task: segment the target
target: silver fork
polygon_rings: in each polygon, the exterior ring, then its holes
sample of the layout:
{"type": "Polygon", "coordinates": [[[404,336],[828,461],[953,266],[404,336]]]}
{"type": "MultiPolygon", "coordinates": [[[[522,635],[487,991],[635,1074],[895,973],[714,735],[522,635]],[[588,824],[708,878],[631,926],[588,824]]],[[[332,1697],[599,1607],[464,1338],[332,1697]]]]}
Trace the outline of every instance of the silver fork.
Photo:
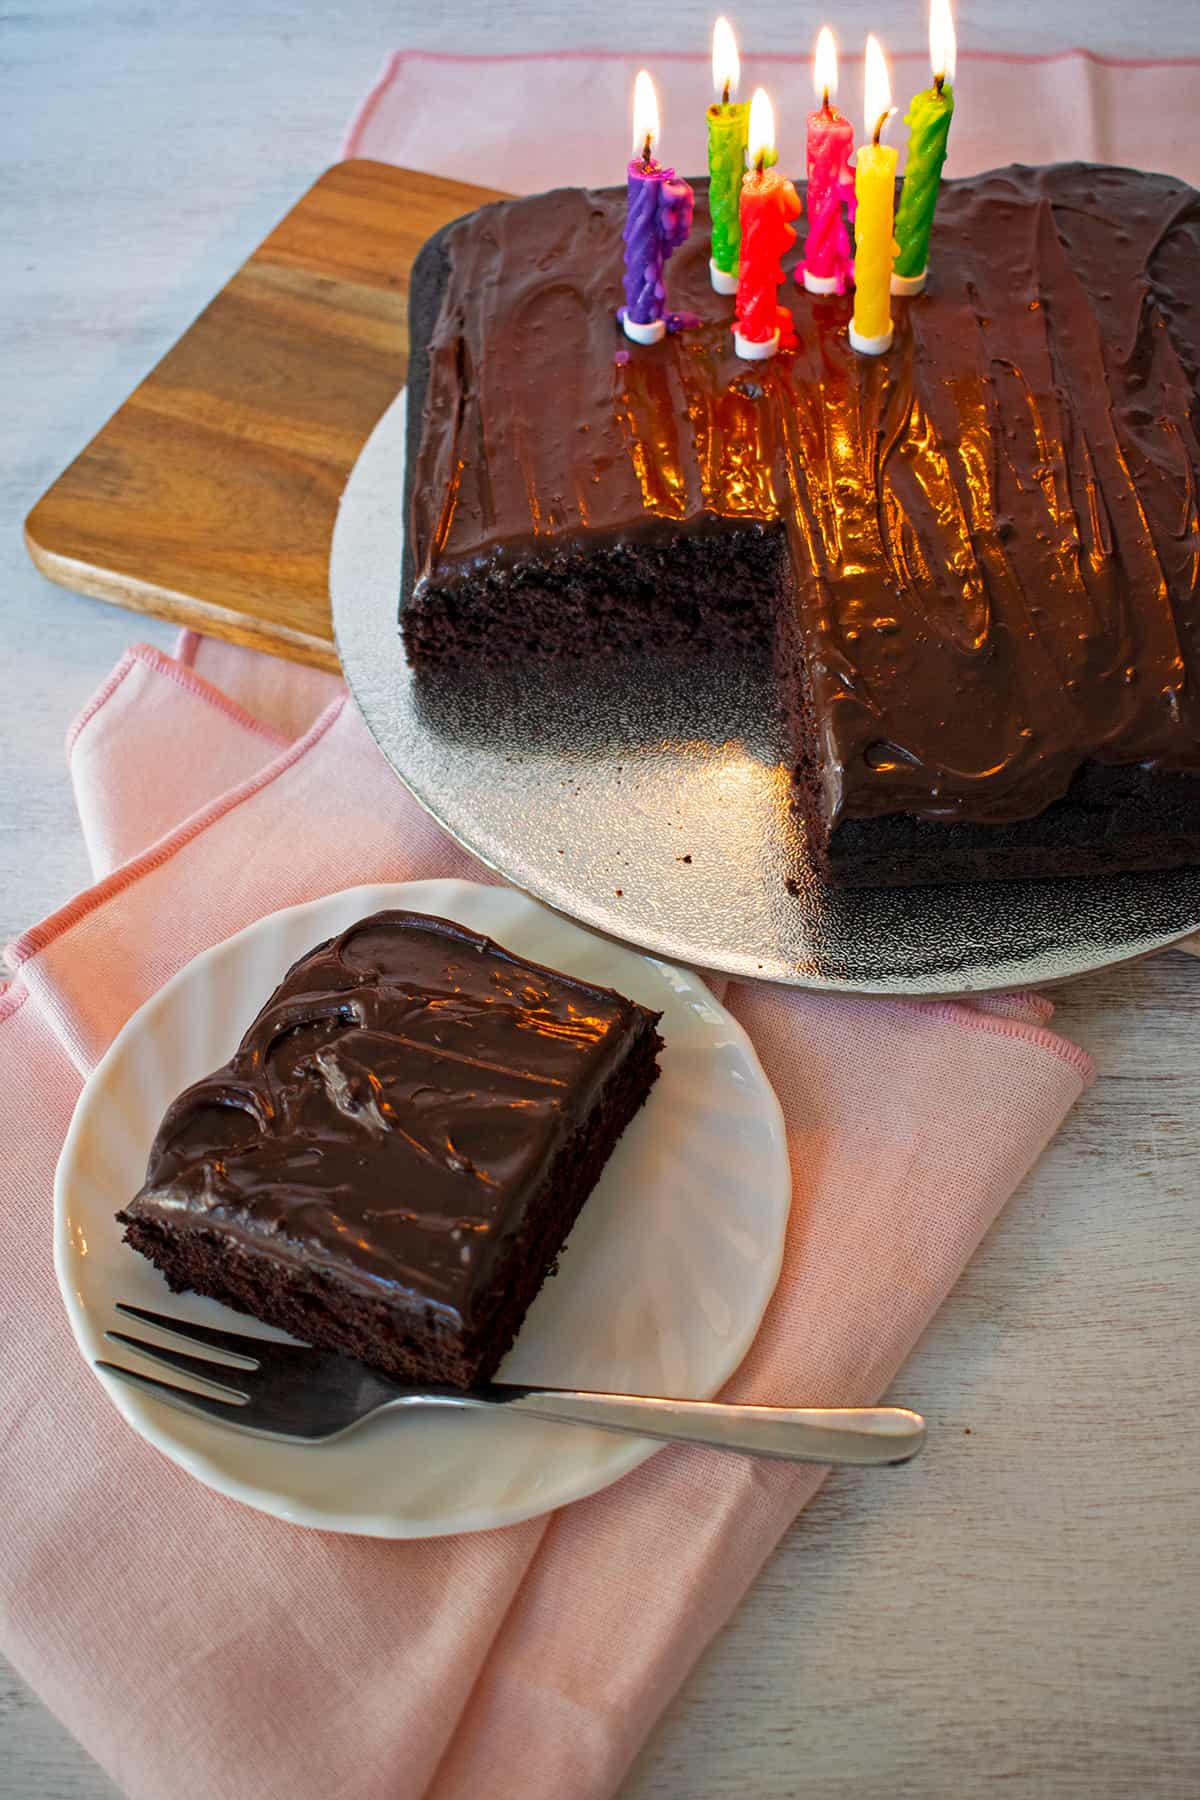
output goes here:
{"type": "Polygon", "coordinates": [[[759,1406],[498,1384],[467,1392],[443,1387],[406,1387],[355,1361],[336,1354],[204,1326],[118,1302],[117,1311],[168,1336],[216,1353],[221,1360],[168,1348],[113,1329],[105,1337],[161,1365],[204,1383],[211,1392],[199,1394],[101,1359],[96,1367],[172,1406],[257,1435],[289,1441],[316,1442],[336,1438],[385,1408],[416,1407],[504,1410],[521,1415],[760,1456],[815,1464],[884,1465],[903,1463],[916,1455],[925,1440],[925,1422],[917,1413],[897,1407],[825,1409],[759,1406]]]}

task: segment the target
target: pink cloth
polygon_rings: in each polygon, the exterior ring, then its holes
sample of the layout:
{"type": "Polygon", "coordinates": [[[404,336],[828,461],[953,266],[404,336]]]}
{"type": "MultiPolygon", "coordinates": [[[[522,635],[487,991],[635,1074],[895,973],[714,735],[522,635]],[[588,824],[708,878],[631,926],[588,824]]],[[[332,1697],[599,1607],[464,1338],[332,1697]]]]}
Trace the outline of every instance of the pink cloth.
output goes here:
{"type": "MultiPolygon", "coordinates": [[[[711,84],[709,51],[699,45],[694,53],[594,51],[506,57],[397,52],[347,133],[343,154],[383,160],[519,193],[565,184],[620,182],[627,157],[631,92],[638,66],[649,66],[660,94],[663,154],[688,176],[706,168],[704,111],[711,84]]],[[[1167,172],[1200,186],[1200,137],[1194,121],[1200,58],[1153,61],[1102,58],[1083,50],[1036,58],[966,50],[959,57],[946,175],[959,176],[1008,162],[1103,161],[1167,172]]],[[[743,57],[742,94],[763,83],[775,102],[782,167],[793,172],[803,165],[805,118],[812,102],[809,56],[756,55],[751,48],[743,57]]],[[[931,84],[925,48],[894,54],[888,46],[893,90],[902,114],[913,91],[931,84]]],[[[840,104],[862,135],[862,46],[842,48],[840,104]]],[[[889,129],[902,158],[908,132],[898,118],[889,129]]]]}
{"type": "MultiPolygon", "coordinates": [[[[255,1800],[282,1793],[306,1800],[596,1800],[613,1792],[655,1718],[823,1476],[821,1472],[668,1449],[612,1488],[555,1516],[496,1532],[416,1544],[380,1543],[297,1530],[212,1494],[145,1445],[121,1420],[74,1347],[51,1271],[52,1171],[81,1082],[125,1018],[189,957],[269,910],[362,881],[453,873],[489,878],[428,819],[387,771],[354,710],[325,677],[186,635],[177,659],[140,646],[127,655],[72,734],[70,760],[98,885],[10,947],[14,980],[0,1000],[0,1074],[9,1107],[1,1148],[7,1250],[0,1262],[0,1374],[6,1447],[0,1465],[0,1608],[4,1651],[134,1800],[255,1800]]],[[[726,1000],[752,1035],[787,1116],[796,1197],[782,1277],[755,1346],[727,1392],[743,1399],[863,1403],[881,1396],[993,1219],[1091,1077],[1088,1057],[1046,1028],[1050,1002],[1026,995],[969,1005],[860,1002],[733,985],[726,1000]]],[[[901,1398],[934,1410],[937,1397],[900,1389],[901,1398]]]]}

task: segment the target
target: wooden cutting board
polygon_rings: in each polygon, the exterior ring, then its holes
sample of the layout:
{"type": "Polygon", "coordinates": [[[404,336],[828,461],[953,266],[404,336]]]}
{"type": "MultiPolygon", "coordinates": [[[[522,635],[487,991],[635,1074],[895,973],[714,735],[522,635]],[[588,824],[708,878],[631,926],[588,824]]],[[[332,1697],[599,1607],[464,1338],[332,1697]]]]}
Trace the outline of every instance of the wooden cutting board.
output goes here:
{"type": "Polygon", "coordinates": [[[408,273],[421,244],[441,225],[499,194],[372,161],[352,160],[334,166],[316,182],[36,505],[26,521],[26,542],[35,564],[55,582],[89,595],[323,668],[338,669],[329,609],[327,566],[331,530],[343,484],[370,430],[406,379],[408,273]]]}

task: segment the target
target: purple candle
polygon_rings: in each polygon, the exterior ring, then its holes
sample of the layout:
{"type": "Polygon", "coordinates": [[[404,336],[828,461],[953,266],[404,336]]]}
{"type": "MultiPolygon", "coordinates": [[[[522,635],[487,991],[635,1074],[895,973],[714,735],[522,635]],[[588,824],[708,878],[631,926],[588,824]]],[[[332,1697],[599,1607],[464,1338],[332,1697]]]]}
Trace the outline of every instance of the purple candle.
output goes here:
{"type": "Polygon", "coordinates": [[[687,240],[692,222],[694,199],[692,187],[654,159],[654,150],[659,132],[657,101],[650,75],[644,70],[637,75],[634,98],[634,156],[628,166],[628,206],[625,230],[625,304],[618,314],[626,335],[638,343],[658,342],[666,334],[664,268],[667,258],[687,240]]]}

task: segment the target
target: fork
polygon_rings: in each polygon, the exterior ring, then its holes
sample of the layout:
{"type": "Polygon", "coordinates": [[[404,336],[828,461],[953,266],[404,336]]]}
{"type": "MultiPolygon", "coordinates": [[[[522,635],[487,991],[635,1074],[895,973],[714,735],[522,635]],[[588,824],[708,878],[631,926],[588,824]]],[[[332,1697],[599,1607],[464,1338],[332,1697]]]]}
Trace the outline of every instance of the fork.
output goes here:
{"type": "Polygon", "coordinates": [[[763,1406],[501,1384],[465,1391],[439,1386],[407,1387],[356,1361],[333,1353],[205,1326],[119,1302],[115,1310],[167,1336],[217,1354],[221,1360],[169,1348],[117,1330],[106,1331],[106,1337],[145,1358],[205,1384],[209,1392],[198,1393],[101,1359],[95,1367],[173,1407],[267,1438],[314,1443],[338,1437],[376,1413],[397,1407],[501,1410],[526,1416],[776,1459],[819,1464],[888,1465],[906,1462],[918,1453],[925,1438],[925,1422],[916,1412],[894,1407],[828,1409],[763,1406]]]}

